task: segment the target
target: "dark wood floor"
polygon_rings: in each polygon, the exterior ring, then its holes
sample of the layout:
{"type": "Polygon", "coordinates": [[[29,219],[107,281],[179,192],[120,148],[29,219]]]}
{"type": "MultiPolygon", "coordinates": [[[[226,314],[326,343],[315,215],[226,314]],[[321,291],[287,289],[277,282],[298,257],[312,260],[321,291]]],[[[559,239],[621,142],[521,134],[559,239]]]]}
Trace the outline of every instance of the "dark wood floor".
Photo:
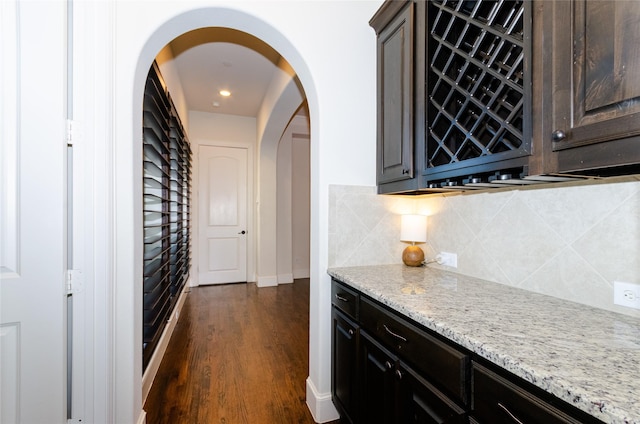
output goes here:
{"type": "Polygon", "coordinates": [[[267,288],[258,288],[253,283],[193,288],[189,294],[144,407],[148,424],[178,423],[270,424],[315,423],[305,403],[305,382],[308,372],[309,282],[306,278],[290,284],[267,288]]]}

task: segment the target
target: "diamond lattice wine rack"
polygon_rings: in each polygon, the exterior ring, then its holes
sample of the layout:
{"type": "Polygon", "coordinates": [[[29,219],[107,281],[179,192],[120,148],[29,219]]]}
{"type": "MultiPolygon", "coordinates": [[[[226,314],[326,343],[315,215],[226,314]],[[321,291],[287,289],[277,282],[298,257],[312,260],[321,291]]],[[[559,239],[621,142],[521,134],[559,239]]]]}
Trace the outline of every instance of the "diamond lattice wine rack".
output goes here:
{"type": "Polygon", "coordinates": [[[427,169],[458,168],[528,156],[530,152],[530,124],[524,119],[530,108],[530,81],[527,57],[530,51],[528,44],[530,6],[527,1],[463,1],[435,0],[429,2],[428,17],[427,76],[428,91],[427,102],[427,126],[426,159],[427,169]]]}

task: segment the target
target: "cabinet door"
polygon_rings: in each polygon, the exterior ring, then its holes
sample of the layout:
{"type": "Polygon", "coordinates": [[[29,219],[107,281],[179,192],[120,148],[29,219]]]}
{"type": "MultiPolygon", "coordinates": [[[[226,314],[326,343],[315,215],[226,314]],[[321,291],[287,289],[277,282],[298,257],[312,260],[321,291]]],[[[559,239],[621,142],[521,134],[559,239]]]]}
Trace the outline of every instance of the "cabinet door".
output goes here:
{"type": "Polygon", "coordinates": [[[401,397],[402,401],[400,410],[401,416],[400,423],[423,424],[438,424],[461,423],[466,422],[466,415],[464,410],[455,404],[424,379],[407,366],[401,365],[399,369],[399,376],[401,380],[401,397]]]}
{"type": "Polygon", "coordinates": [[[547,19],[552,19],[553,74],[551,79],[552,109],[551,124],[545,130],[547,139],[558,154],[559,171],[568,171],[640,163],[640,62],[640,55],[637,47],[640,43],[640,1],[597,1],[575,0],[570,2],[555,2],[543,5],[550,10],[544,12],[547,19]]]}
{"type": "Polygon", "coordinates": [[[533,395],[521,387],[478,364],[474,364],[473,371],[473,417],[472,422],[476,423],[497,424],[515,424],[519,423],[542,424],[577,424],[584,421],[575,419],[533,395]]]}
{"type": "Polygon", "coordinates": [[[377,44],[377,70],[378,80],[377,95],[378,99],[377,134],[377,184],[381,184],[413,178],[413,38],[413,3],[409,3],[378,35],[377,44]]]}
{"type": "Polygon", "coordinates": [[[333,307],[333,314],[332,343],[332,389],[333,401],[341,416],[341,422],[350,423],[357,422],[356,414],[357,412],[357,396],[358,390],[357,385],[357,341],[358,327],[347,318],[333,307]]]}
{"type": "Polygon", "coordinates": [[[398,401],[396,388],[398,381],[395,375],[397,358],[376,342],[365,332],[361,331],[360,335],[361,367],[360,390],[361,396],[359,422],[370,424],[392,424],[398,422],[396,415],[398,401]]]}

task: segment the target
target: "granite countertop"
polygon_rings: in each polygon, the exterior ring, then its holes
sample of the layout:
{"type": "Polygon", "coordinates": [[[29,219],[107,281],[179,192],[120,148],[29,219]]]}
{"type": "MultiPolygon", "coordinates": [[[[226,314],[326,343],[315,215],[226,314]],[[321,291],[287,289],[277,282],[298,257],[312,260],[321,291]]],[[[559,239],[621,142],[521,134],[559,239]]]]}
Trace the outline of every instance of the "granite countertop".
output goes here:
{"type": "Polygon", "coordinates": [[[640,423],[640,319],[450,272],[429,268],[412,268],[401,265],[382,265],[380,266],[330,268],[327,273],[471,351],[607,423],[640,423]]]}

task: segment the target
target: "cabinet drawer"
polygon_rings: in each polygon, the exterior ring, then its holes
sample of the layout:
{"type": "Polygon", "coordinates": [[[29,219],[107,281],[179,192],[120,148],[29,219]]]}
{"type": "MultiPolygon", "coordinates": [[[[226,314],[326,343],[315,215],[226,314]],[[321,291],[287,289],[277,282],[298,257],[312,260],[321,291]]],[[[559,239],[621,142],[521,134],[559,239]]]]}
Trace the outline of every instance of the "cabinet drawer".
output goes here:
{"type": "Polygon", "coordinates": [[[468,378],[470,370],[470,356],[448,345],[408,322],[386,310],[365,298],[360,299],[360,317],[361,327],[368,331],[384,344],[390,347],[406,362],[422,375],[458,401],[464,404],[468,403],[468,378]]]}
{"type": "Polygon", "coordinates": [[[333,305],[340,310],[345,313],[353,319],[357,319],[358,317],[357,313],[359,294],[354,290],[346,286],[334,279],[332,279],[332,292],[331,297],[333,305]]]}
{"type": "Polygon", "coordinates": [[[539,424],[577,424],[582,422],[571,417],[529,392],[483,366],[474,363],[472,379],[473,390],[472,409],[473,422],[488,424],[512,424],[516,423],[539,424]]]}

